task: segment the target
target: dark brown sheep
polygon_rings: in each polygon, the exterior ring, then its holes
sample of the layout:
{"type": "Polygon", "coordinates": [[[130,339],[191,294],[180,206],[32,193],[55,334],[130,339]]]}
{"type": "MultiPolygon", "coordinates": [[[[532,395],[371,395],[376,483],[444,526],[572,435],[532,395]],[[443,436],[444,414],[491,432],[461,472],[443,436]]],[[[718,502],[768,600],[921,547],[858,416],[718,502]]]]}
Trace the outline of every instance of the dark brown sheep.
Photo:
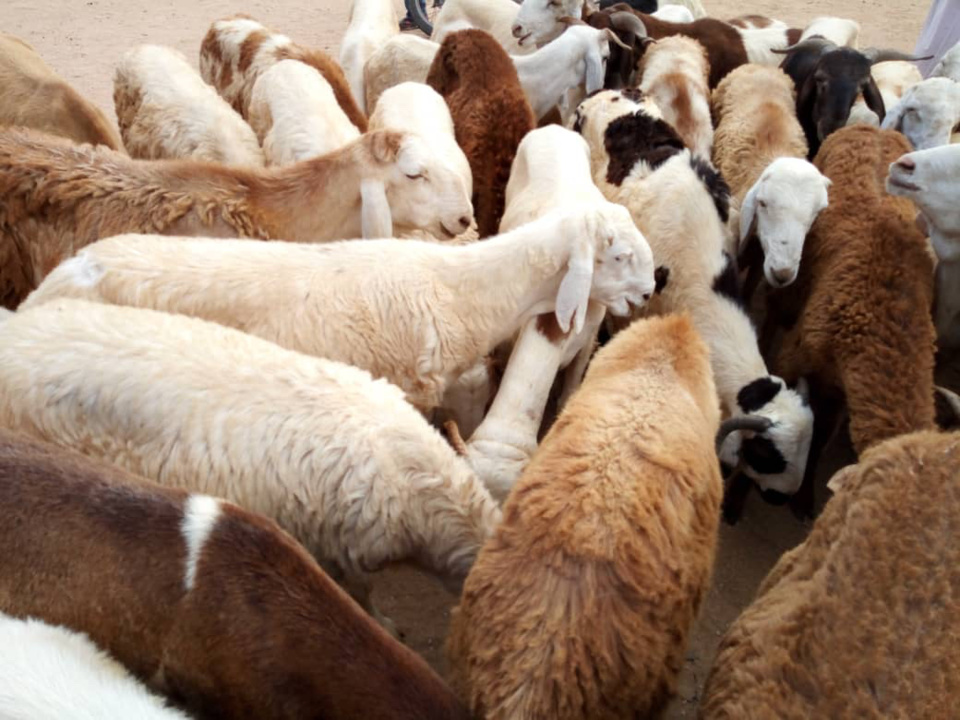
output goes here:
{"type": "Polygon", "coordinates": [[[271,521],[214,498],[156,486],[136,476],[55,447],[0,430],[0,594],[0,611],[16,617],[31,616],[85,633],[140,678],[201,718],[270,720],[354,719],[465,720],[467,715],[454,695],[420,657],[393,639],[356,605],[319,567],[306,551],[271,521]]]}
{"type": "Polygon", "coordinates": [[[450,34],[441,45],[427,75],[427,83],[445,98],[454,122],[456,139],[468,159],[473,177],[473,202],[479,237],[483,238],[497,233],[505,205],[505,191],[516,150],[523,137],[538,124],[520,83],[514,64],[499,43],[489,34],[481,30],[469,29],[450,34]]]}

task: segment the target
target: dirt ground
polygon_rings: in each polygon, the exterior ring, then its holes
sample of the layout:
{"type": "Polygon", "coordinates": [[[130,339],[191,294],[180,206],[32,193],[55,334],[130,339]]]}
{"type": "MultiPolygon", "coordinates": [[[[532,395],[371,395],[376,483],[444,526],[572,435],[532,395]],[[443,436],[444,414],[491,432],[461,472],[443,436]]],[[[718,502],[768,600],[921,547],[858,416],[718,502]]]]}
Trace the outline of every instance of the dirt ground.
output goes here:
{"type": "MultiPolygon", "coordinates": [[[[348,0],[248,0],[244,4],[223,0],[57,0],[0,0],[0,29],[29,41],[41,55],[82,93],[112,114],[112,72],[121,54],[130,46],[147,42],[175,46],[196,63],[200,42],[212,19],[243,11],[304,43],[335,53],[346,23],[348,0]]],[[[723,631],[751,599],[760,581],[782,552],[802,540],[807,530],[784,508],[767,507],[753,493],[740,525],[722,528],[714,583],[689,646],[687,666],[681,680],[680,694],[666,716],[670,718],[694,717],[698,695],[723,631]]],[[[861,46],[887,46],[911,52],[929,7],[927,0],[803,0],[785,4],[774,0],[704,0],[707,11],[718,18],[756,12],[799,25],[821,14],[857,19],[862,25],[861,46]]],[[[410,646],[425,656],[441,673],[445,671],[442,644],[454,599],[437,582],[407,568],[385,571],[376,585],[381,608],[396,621],[410,646]]]]}

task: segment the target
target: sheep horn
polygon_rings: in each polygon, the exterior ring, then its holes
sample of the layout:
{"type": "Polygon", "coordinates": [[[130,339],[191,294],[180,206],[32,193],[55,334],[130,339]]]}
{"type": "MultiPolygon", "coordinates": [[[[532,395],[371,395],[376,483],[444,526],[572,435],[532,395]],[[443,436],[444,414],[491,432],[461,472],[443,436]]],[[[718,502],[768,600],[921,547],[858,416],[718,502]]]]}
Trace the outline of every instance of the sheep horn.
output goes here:
{"type": "Polygon", "coordinates": [[[898,60],[899,61],[919,61],[932,59],[933,55],[919,57],[899,51],[890,49],[867,48],[860,52],[870,61],[871,65],[881,62],[898,60]]]}
{"type": "Polygon", "coordinates": [[[940,394],[948,404],[956,417],[960,420],[960,396],[952,391],[941,386],[935,386],[935,392],[940,394]]]}
{"type": "Polygon", "coordinates": [[[617,34],[608,28],[603,31],[605,35],[609,42],[612,42],[629,51],[632,51],[633,48],[628,45],[621,40],[617,35],[617,34]]]}
{"type": "Polygon", "coordinates": [[[648,37],[647,30],[642,20],[632,13],[624,11],[612,12],[609,18],[610,24],[613,28],[623,31],[628,31],[639,37],[648,37]]]}
{"type": "Polygon", "coordinates": [[[455,420],[451,419],[445,422],[443,426],[449,443],[458,455],[465,457],[468,455],[467,447],[460,433],[459,428],[455,420]]]}
{"type": "Polygon", "coordinates": [[[809,37],[798,43],[781,49],[771,49],[771,52],[778,54],[788,54],[794,51],[804,49],[824,48],[829,45],[836,45],[820,35],[815,35],[809,37]]]}
{"type": "Polygon", "coordinates": [[[733,432],[740,430],[746,430],[756,432],[763,432],[770,428],[773,424],[772,420],[765,417],[754,415],[746,415],[727,419],[721,424],[716,437],[716,448],[718,453],[727,436],[733,432]]]}

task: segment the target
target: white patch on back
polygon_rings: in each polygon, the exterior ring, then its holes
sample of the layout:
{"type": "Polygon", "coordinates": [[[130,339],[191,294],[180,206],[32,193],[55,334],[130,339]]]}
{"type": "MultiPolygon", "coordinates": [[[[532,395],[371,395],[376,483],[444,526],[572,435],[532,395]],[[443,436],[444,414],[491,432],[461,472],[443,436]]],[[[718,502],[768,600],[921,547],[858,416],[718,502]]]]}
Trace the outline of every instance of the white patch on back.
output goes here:
{"type": "Polygon", "coordinates": [[[204,545],[214,527],[221,513],[220,500],[204,495],[191,495],[186,504],[181,530],[187,545],[187,555],[186,570],[184,579],[185,589],[191,590],[195,582],[198,562],[204,545]]]}
{"type": "Polygon", "coordinates": [[[73,286],[83,288],[92,288],[101,280],[105,273],[104,267],[93,259],[92,255],[84,250],[75,256],[61,263],[63,274],[69,279],[73,286]]]}

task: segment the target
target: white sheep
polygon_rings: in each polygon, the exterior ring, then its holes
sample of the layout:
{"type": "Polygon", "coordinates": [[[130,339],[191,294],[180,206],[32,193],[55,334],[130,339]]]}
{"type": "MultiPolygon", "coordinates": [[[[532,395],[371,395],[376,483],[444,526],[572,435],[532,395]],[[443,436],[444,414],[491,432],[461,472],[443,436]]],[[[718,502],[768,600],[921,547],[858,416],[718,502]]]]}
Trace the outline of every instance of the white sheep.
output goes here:
{"type": "Polygon", "coordinates": [[[916,150],[923,150],[950,143],[953,132],[960,122],[960,84],[945,77],[934,77],[923,81],[908,89],[900,100],[887,114],[882,125],[883,129],[897,130],[906,136],[916,150]]]}
{"type": "Polygon", "coordinates": [[[159,698],[153,695],[121,665],[101,650],[85,635],[60,626],[53,626],[36,619],[19,619],[0,613],[0,716],[5,720],[97,720],[111,718],[134,720],[188,720],[184,713],[169,707],[159,698]]]}
{"type": "Polygon", "coordinates": [[[385,90],[405,82],[425,83],[430,66],[439,48],[439,43],[411,34],[400,34],[389,39],[371,54],[364,67],[365,100],[368,113],[374,112],[379,98],[385,90]]]}
{"type": "Polygon", "coordinates": [[[928,77],[944,77],[960,83],[960,41],[949,50],[943,55],[928,77]]]}
{"type": "Polygon", "coordinates": [[[533,52],[537,49],[533,43],[518,41],[513,32],[512,28],[519,9],[518,4],[512,0],[446,0],[436,18],[431,39],[439,44],[451,33],[468,28],[484,30],[494,37],[510,55],[519,55],[533,52]]]}
{"type": "Polygon", "coordinates": [[[295,60],[283,60],[273,65],[260,74],[254,84],[248,114],[249,122],[263,145],[263,152],[269,165],[286,165],[330,153],[357,139],[361,133],[350,121],[339,105],[329,84],[315,68],[295,60]]]}
{"type": "Polygon", "coordinates": [[[471,197],[473,190],[472,172],[466,156],[456,141],[454,125],[449,109],[442,96],[426,84],[415,82],[404,82],[385,90],[376,102],[376,107],[369,117],[369,130],[387,129],[399,130],[420,135],[437,152],[438,156],[451,164],[464,183],[467,195],[471,197]]]}
{"type": "Polygon", "coordinates": [[[140,159],[160,159],[189,158],[234,165],[263,166],[264,158],[256,136],[250,127],[199,75],[182,53],[171,48],[154,45],[140,45],[126,52],[122,57],[114,77],[114,104],[124,145],[131,156],[140,159]]]}
{"type": "MultiPolygon", "coordinates": [[[[871,67],[871,74],[883,100],[886,113],[890,113],[908,89],[921,82],[923,78],[919,70],[914,63],[905,61],[885,61],[871,67]]],[[[861,92],[850,111],[849,118],[846,125],[861,123],[877,127],[881,126],[877,114],[868,107],[861,92]]]]}
{"type": "Polygon", "coordinates": [[[160,484],[221,497],[274,519],[313,555],[346,576],[348,586],[368,608],[366,573],[400,560],[412,559],[456,589],[501,516],[496,504],[466,464],[409,404],[399,389],[354,367],[295,353],[256,337],[197,318],[75,300],[59,300],[16,313],[0,323],[0,425],[117,465],[160,484]]]}
{"type": "Polygon", "coordinates": [[[820,36],[840,47],[846,46],[858,50],[859,42],[860,24],[850,19],[827,16],[813,18],[804,28],[797,42],[801,42],[813,36],[820,36]]]}
{"type": "MultiPolygon", "coordinates": [[[[689,23],[694,21],[697,17],[691,9],[691,7],[679,4],[663,4],[651,15],[665,21],[675,23],[689,23]]],[[[693,6],[700,3],[696,2],[689,5],[693,6]]],[[[700,17],[706,16],[704,12],[700,17]]]]}
{"type": "Polygon", "coordinates": [[[361,111],[369,114],[373,108],[366,106],[366,95],[364,77],[364,69],[368,60],[386,41],[399,33],[397,14],[393,0],[351,0],[347,29],[344,34],[340,44],[339,63],[343,70],[355,99],[361,111]]]}
{"type": "Polygon", "coordinates": [[[634,91],[603,91],[586,100],[577,110],[577,125],[591,148],[594,179],[608,200],[625,204],[649,243],[657,264],[669,268],[669,280],[662,293],[652,300],[647,311],[657,314],[688,311],[697,329],[710,348],[715,381],[724,416],[744,426],[725,441],[720,459],[729,466],[742,465],[769,499],[796,492],[802,482],[812,434],[813,415],[800,393],[787,387],[781,379],[770,375],[759,351],[756,334],[738,295],[735,263],[724,251],[728,187],[712,167],[692,156],[662,118],[656,104],[647,97],[638,102],[634,91]]]}
{"type": "Polygon", "coordinates": [[[655,285],[649,248],[625,209],[613,205],[560,212],[478,244],[450,245],[410,240],[375,240],[324,244],[266,243],[238,240],[183,239],[175,242],[160,236],[128,235],[102,241],[59,266],[24,304],[27,308],[57,297],[70,296],[194,315],[258,335],[290,349],[355,365],[400,386],[414,405],[426,412],[438,405],[448,384],[514,333],[531,316],[553,311],[562,329],[582,331],[591,299],[623,317],[632,305],[641,306],[655,285]]]}

